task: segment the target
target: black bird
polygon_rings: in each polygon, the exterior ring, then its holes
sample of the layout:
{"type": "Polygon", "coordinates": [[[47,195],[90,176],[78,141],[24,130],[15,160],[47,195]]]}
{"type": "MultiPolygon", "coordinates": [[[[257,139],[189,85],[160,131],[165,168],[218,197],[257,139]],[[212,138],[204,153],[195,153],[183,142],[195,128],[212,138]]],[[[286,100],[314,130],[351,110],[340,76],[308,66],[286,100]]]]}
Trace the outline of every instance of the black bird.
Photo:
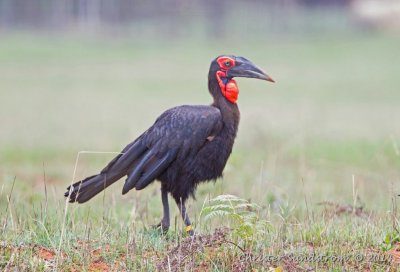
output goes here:
{"type": "Polygon", "coordinates": [[[241,77],[254,78],[274,82],[271,78],[255,65],[245,58],[228,55],[218,57],[212,61],[208,76],[208,87],[214,101],[210,106],[200,105],[191,106],[187,105],[172,108],[161,114],[152,126],[135,140],[124,148],[121,153],[110,162],[99,174],[88,177],[68,187],[65,196],[69,198],[69,202],[83,203],[89,200],[104,189],[124,176],[127,176],[122,192],[123,195],[134,188],[140,191],[155,180],[161,181],[161,193],[163,208],[163,218],[157,226],[167,231],[170,225],[170,220],[168,200],[168,193],[170,193],[177,204],[189,234],[193,234],[192,226],[186,211],[185,203],[189,196],[194,194],[195,189],[200,182],[215,180],[221,176],[232,149],[237,132],[240,115],[238,107],[236,103],[239,91],[234,77],[241,77]]]}

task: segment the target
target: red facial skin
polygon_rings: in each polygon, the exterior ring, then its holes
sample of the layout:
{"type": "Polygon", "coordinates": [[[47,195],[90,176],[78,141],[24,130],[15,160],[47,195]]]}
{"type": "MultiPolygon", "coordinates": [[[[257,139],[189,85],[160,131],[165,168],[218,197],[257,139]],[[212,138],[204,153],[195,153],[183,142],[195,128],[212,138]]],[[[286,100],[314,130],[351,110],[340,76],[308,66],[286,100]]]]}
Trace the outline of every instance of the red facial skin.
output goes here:
{"type": "Polygon", "coordinates": [[[231,68],[235,66],[235,60],[229,57],[221,57],[217,59],[217,63],[219,64],[221,70],[217,71],[216,73],[216,77],[222,93],[225,98],[232,103],[236,103],[238,98],[239,90],[235,80],[232,79],[225,84],[224,83],[221,78],[223,77],[227,77],[227,71],[231,68]]]}

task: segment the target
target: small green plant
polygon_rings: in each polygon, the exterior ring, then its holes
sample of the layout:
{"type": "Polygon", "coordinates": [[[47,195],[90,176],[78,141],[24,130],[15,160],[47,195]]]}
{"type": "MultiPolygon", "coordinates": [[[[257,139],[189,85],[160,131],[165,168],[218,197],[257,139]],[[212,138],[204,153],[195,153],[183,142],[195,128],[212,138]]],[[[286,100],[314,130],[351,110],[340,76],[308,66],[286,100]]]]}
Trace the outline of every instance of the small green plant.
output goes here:
{"type": "Polygon", "coordinates": [[[382,251],[388,251],[393,248],[393,247],[395,244],[400,242],[400,235],[398,231],[393,231],[386,234],[384,239],[382,242],[380,248],[381,246],[382,251]]]}
{"type": "Polygon", "coordinates": [[[231,226],[233,235],[241,241],[244,245],[248,245],[254,242],[257,237],[266,233],[267,225],[267,221],[260,218],[259,213],[260,208],[257,204],[251,203],[246,200],[233,195],[221,195],[208,201],[207,205],[201,211],[200,215],[204,220],[206,222],[216,217],[221,218],[228,218],[233,223],[231,226]]]}

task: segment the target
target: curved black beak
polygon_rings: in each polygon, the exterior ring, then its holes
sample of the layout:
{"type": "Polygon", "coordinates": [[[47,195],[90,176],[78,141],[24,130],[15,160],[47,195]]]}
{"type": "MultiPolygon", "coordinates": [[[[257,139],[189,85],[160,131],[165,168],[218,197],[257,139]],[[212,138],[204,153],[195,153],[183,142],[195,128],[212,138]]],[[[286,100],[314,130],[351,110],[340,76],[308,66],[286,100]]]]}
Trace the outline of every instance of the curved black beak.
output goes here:
{"type": "Polygon", "coordinates": [[[268,81],[272,82],[276,82],[274,80],[263,71],[250,61],[242,57],[236,57],[236,65],[227,71],[227,76],[230,77],[239,77],[254,78],[268,81]]]}

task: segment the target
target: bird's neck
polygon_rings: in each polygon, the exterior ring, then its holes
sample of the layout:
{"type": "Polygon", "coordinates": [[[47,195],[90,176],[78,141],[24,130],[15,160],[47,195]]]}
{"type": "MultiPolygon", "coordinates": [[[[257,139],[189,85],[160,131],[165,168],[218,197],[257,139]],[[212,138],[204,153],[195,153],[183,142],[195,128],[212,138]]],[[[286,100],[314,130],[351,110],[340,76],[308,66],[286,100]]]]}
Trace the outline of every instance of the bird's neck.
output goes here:
{"type": "Polygon", "coordinates": [[[226,72],[222,71],[217,71],[215,75],[219,88],[222,94],[228,101],[232,103],[236,103],[238,98],[239,92],[239,90],[236,81],[232,78],[230,79],[226,77],[226,72]]]}
{"type": "Polygon", "coordinates": [[[240,114],[238,106],[236,102],[232,102],[227,99],[223,94],[223,90],[221,88],[217,78],[209,78],[209,88],[210,92],[214,99],[212,106],[216,107],[220,110],[222,117],[225,129],[229,131],[230,134],[236,135],[237,130],[240,118],[240,114]]]}

